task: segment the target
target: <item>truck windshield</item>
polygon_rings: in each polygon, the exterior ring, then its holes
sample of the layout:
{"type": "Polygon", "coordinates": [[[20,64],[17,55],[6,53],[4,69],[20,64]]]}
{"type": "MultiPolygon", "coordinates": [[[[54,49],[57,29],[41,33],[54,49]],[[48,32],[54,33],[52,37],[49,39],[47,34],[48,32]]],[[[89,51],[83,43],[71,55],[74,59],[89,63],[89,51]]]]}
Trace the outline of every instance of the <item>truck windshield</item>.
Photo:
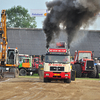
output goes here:
{"type": "Polygon", "coordinates": [[[29,63],[29,59],[23,59],[23,63],[29,63]]]}
{"type": "Polygon", "coordinates": [[[83,58],[87,59],[91,59],[91,53],[79,53],[79,60],[83,59],[83,58]]]}
{"type": "Polygon", "coordinates": [[[19,56],[19,64],[22,63],[24,58],[28,58],[28,56],[26,56],[22,55],[24,56],[19,56]]]}
{"type": "Polygon", "coordinates": [[[46,55],[45,58],[45,62],[48,63],[69,63],[70,61],[70,57],[65,55],[46,55]]]}

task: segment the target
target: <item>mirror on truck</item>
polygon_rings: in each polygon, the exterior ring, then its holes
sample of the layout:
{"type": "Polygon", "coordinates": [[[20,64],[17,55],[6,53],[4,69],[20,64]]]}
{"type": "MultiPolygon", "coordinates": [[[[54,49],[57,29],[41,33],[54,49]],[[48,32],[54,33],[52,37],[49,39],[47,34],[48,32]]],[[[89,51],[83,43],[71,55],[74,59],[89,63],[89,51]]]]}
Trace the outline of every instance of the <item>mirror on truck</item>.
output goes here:
{"type": "Polygon", "coordinates": [[[70,61],[73,61],[74,60],[74,56],[70,56],[70,61]]]}
{"type": "Polygon", "coordinates": [[[45,55],[41,55],[41,60],[43,63],[45,56],[45,55]]]}
{"type": "Polygon", "coordinates": [[[92,60],[94,56],[94,51],[92,51],[92,60]]]}

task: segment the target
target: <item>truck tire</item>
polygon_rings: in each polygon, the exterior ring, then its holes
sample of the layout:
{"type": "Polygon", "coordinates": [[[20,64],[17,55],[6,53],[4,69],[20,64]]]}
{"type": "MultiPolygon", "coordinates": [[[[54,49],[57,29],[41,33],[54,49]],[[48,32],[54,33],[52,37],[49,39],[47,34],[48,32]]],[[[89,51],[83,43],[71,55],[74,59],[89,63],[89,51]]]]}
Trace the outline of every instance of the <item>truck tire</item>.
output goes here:
{"type": "Polygon", "coordinates": [[[44,82],[48,82],[48,79],[44,78],[44,82]]]}
{"type": "Polygon", "coordinates": [[[94,66],[94,70],[89,73],[89,78],[95,78],[97,73],[96,66],[94,66]]]}
{"type": "Polygon", "coordinates": [[[64,83],[71,83],[71,79],[66,79],[65,78],[64,83]]]}
{"type": "Polygon", "coordinates": [[[19,71],[19,75],[22,76],[26,76],[27,73],[25,69],[20,69],[19,71]]]}
{"type": "Polygon", "coordinates": [[[82,73],[82,77],[87,77],[87,73],[82,73]]]}
{"type": "Polygon", "coordinates": [[[48,82],[51,82],[51,79],[48,79],[48,82]]]}
{"type": "Polygon", "coordinates": [[[75,70],[75,66],[76,65],[72,64],[72,70],[74,70],[75,72],[76,68],[75,70]]]}
{"type": "Polygon", "coordinates": [[[34,74],[34,72],[32,72],[32,77],[34,74]]]}
{"type": "Polygon", "coordinates": [[[27,72],[27,75],[30,76],[30,72],[27,72]]]}
{"type": "Polygon", "coordinates": [[[71,75],[71,80],[74,81],[75,81],[75,70],[76,72],[75,66],[76,65],[72,64],[72,68],[71,75]]]}
{"type": "Polygon", "coordinates": [[[98,73],[100,73],[100,65],[96,65],[98,66],[98,73]]]}
{"type": "Polygon", "coordinates": [[[96,65],[97,72],[96,77],[97,78],[99,78],[100,69],[100,65],[96,65]]]}
{"type": "Polygon", "coordinates": [[[76,73],[76,77],[79,78],[81,77],[82,73],[82,69],[80,64],[75,64],[76,73]]]}
{"type": "Polygon", "coordinates": [[[99,67],[100,66],[96,65],[96,71],[97,69],[96,78],[99,78],[99,67]]]}
{"type": "Polygon", "coordinates": [[[75,71],[71,71],[71,80],[74,81],[75,81],[75,71]]]}

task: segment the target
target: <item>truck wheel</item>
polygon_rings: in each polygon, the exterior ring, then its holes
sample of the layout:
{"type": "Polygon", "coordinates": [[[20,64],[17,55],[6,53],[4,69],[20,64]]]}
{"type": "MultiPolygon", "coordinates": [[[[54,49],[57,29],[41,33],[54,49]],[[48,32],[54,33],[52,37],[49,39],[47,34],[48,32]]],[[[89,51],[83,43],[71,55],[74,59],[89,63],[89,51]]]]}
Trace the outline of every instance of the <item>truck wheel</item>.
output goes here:
{"type": "Polygon", "coordinates": [[[75,64],[76,73],[76,77],[80,78],[82,74],[82,72],[81,74],[82,70],[80,64],[75,64]]]}
{"type": "Polygon", "coordinates": [[[48,82],[51,82],[51,79],[48,79],[48,82]]]}
{"type": "Polygon", "coordinates": [[[44,78],[44,82],[48,82],[48,79],[44,78]]]}
{"type": "Polygon", "coordinates": [[[99,67],[100,66],[96,65],[96,69],[97,73],[96,74],[96,78],[99,78],[99,67]]]}
{"type": "Polygon", "coordinates": [[[27,75],[30,76],[30,72],[27,72],[27,75]]]}
{"type": "Polygon", "coordinates": [[[76,65],[72,64],[72,70],[74,70],[75,72],[76,68],[75,70],[75,66],[76,65]]]}
{"type": "Polygon", "coordinates": [[[25,69],[20,69],[19,74],[21,76],[26,76],[27,73],[25,69]]]}
{"type": "Polygon", "coordinates": [[[87,77],[87,73],[82,73],[82,77],[87,77]]]}
{"type": "Polygon", "coordinates": [[[71,71],[71,80],[74,81],[75,81],[75,71],[71,71]]]}
{"type": "Polygon", "coordinates": [[[75,70],[75,66],[76,65],[72,64],[72,68],[71,75],[71,80],[75,81],[75,72],[76,68],[75,70]]]}
{"type": "Polygon", "coordinates": [[[71,79],[66,79],[65,78],[64,83],[71,83],[71,79]]]}
{"type": "Polygon", "coordinates": [[[95,78],[97,73],[96,66],[94,66],[94,70],[89,73],[89,78],[95,78]]]}
{"type": "Polygon", "coordinates": [[[97,72],[96,77],[97,78],[99,78],[100,69],[100,65],[96,65],[97,72]]]}
{"type": "Polygon", "coordinates": [[[34,72],[32,72],[32,77],[34,74],[34,72]]]}

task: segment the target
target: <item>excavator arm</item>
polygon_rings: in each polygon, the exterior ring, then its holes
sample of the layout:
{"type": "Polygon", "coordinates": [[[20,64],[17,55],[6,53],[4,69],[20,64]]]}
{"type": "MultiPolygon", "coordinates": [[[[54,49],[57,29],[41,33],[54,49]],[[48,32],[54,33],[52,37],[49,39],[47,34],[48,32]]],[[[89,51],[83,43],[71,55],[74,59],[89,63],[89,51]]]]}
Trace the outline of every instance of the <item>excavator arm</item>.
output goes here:
{"type": "Polygon", "coordinates": [[[0,65],[3,65],[4,67],[6,60],[6,52],[7,46],[8,42],[7,44],[7,39],[6,26],[6,10],[2,10],[1,16],[0,29],[0,38],[1,42],[0,43],[1,47],[0,56],[0,65]]]}

